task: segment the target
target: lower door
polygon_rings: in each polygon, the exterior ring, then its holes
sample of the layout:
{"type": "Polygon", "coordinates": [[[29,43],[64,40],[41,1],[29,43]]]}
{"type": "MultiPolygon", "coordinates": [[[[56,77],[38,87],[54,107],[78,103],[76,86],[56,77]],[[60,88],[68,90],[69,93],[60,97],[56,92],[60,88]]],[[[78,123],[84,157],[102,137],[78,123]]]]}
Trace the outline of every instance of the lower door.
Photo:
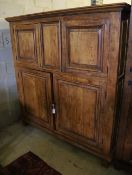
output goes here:
{"type": "Polygon", "coordinates": [[[51,92],[51,83],[50,74],[48,73],[43,73],[36,71],[29,70],[23,69],[17,69],[17,74],[19,78],[17,78],[19,93],[20,98],[22,106],[24,112],[24,116],[28,119],[41,125],[45,127],[50,128],[52,124],[52,119],[51,108],[52,104],[51,103],[52,99],[51,92]],[[20,85],[19,83],[20,81],[20,85]]]}
{"type": "MultiPolygon", "coordinates": [[[[67,74],[57,75],[58,74],[54,75],[54,85],[56,108],[57,112],[56,113],[56,129],[59,134],[63,136],[68,140],[77,144],[85,147],[97,152],[97,153],[104,152],[104,148],[106,145],[104,146],[105,142],[103,142],[104,137],[103,136],[103,111],[105,107],[106,102],[105,100],[106,82],[102,80],[90,78],[86,79],[84,78],[74,77],[67,74]]],[[[112,138],[108,138],[109,140],[112,138]]]]}

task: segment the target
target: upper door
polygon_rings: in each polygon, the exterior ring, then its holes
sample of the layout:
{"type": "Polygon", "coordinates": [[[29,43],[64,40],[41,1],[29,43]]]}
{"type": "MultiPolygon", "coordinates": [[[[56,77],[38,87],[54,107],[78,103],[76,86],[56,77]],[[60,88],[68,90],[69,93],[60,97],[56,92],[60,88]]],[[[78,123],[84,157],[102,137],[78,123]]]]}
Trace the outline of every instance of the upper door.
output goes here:
{"type": "Polygon", "coordinates": [[[106,82],[102,80],[90,78],[86,79],[77,77],[78,76],[72,76],[67,74],[63,74],[57,75],[57,73],[54,77],[54,87],[56,107],[57,111],[56,118],[56,126],[57,132],[67,138],[79,144],[89,148],[97,152],[102,152],[108,155],[111,141],[112,126],[113,122],[112,121],[112,117],[110,118],[106,117],[107,113],[107,102],[106,93],[107,89],[106,82]]]}
{"type": "Polygon", "coordinates": [[[48,73],[41,73],[37,71],[33,71],[25,69],[17,69],[17,75],[19,76],[18,81],[18,85],[19,93],[23,109],[24,109],[24,113],[26,114],[26,118],[32,121],[34,121],[45,127],[51,128],[50,127],[52,123],[52,115],[51,110],[52,102],[51,87],[51,83],[50,74],[48,73]],[[20,85],[19,83],[20,80],[20,85]]]}
{"type": "Polygon", "coordinates": [[[56,70],[59,70],[61,65],[61,50],[60,33],[60,22],[58,20],[50,19],[46,19],[46,21],[41,22],[41,35],[42,49],[42,67],[44,68],[48,68],[56,70]]]}
{"type": "Polygon", "coordinates": [[[14,43],[15,57],[15,61],[24,65],[32,66],[36,67],[40,66],[40,62],[39,47],[39,28],[38,24],[16,24],[13,29],[14,31],[14,38],[15,42],[14,43]]]}
{"type": "Polygon", "coordinates": [[[80,72],[86,73],[91,72],[89,73],[94,73],[94,72],[99,75],[103,75],[107,73],[107,67],[106,65],[109,54],[109,21],[106,17],[105,19],[105,14],[98,14],[100,15],[95,15],[75,16],[70,18],[68,17],[64,17],[62,23],[62,54],[63,71],[70,72],[76,72],[82,73],[80,72]]]}

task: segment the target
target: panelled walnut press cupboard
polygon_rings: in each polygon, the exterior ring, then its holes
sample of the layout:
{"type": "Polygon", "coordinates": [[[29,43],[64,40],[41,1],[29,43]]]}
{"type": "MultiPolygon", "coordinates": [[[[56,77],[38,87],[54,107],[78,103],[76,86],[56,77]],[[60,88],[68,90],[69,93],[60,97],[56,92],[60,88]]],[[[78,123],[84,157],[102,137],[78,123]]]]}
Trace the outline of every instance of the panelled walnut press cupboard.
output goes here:
{"type": "Polygon", "coordinates": [[[59,137],[75,145],[101,157],[107,161],[111,160],[115,151],[115,145],[118,133],[118,125],[120,117],[120,108],[122,99],[123,85],[125,73],[125,66],[126,60],[130,7],[127,3],[108,5],[70,9],[34,14],[8,18],[7,19],[10,23],[14,60],[19,97],[23,112],[23,117],[25,121],[34,124],[59,137]]]}

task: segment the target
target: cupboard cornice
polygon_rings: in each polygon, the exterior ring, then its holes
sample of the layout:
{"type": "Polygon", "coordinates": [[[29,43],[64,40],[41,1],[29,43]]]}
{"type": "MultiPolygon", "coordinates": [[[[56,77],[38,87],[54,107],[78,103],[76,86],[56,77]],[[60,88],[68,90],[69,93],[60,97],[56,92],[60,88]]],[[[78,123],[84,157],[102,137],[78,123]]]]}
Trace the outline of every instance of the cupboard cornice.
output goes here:
{"type": "Polygon", "coordinates": [[[129,5],[126,3],[117,3],[113,4],[108,4],[100,6],[91,6],[75,8],[59,10],[51,11],[44,12],[31,14],[18,16],[14,17],[9,17],[5,19],[9,22],[12,22],[26,20],[33,20],[39,18],[51,17],[58,16],[66,16],[78,14],[78,15],[82,14],[99,13],[115,12],[124,11],[128,11],[129,13],[130,9],[130,5],[129,5]]]}

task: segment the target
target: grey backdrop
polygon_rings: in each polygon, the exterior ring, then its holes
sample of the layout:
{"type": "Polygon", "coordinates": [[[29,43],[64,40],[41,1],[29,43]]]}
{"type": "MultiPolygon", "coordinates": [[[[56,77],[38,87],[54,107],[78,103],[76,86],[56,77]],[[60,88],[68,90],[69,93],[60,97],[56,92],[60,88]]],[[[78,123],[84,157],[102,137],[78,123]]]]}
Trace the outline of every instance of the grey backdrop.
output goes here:
{"type": "Polygon", "coordinates": [[[10,39],[10,34],[9,30],[0,30],[0,128],[6,127],[7,125],[11,124],[19,119],[19,114],[20,114],[18,98],[17,97],[17,93],[16,84],[14,70],[13,66],[12,53],[10,39]]]}

